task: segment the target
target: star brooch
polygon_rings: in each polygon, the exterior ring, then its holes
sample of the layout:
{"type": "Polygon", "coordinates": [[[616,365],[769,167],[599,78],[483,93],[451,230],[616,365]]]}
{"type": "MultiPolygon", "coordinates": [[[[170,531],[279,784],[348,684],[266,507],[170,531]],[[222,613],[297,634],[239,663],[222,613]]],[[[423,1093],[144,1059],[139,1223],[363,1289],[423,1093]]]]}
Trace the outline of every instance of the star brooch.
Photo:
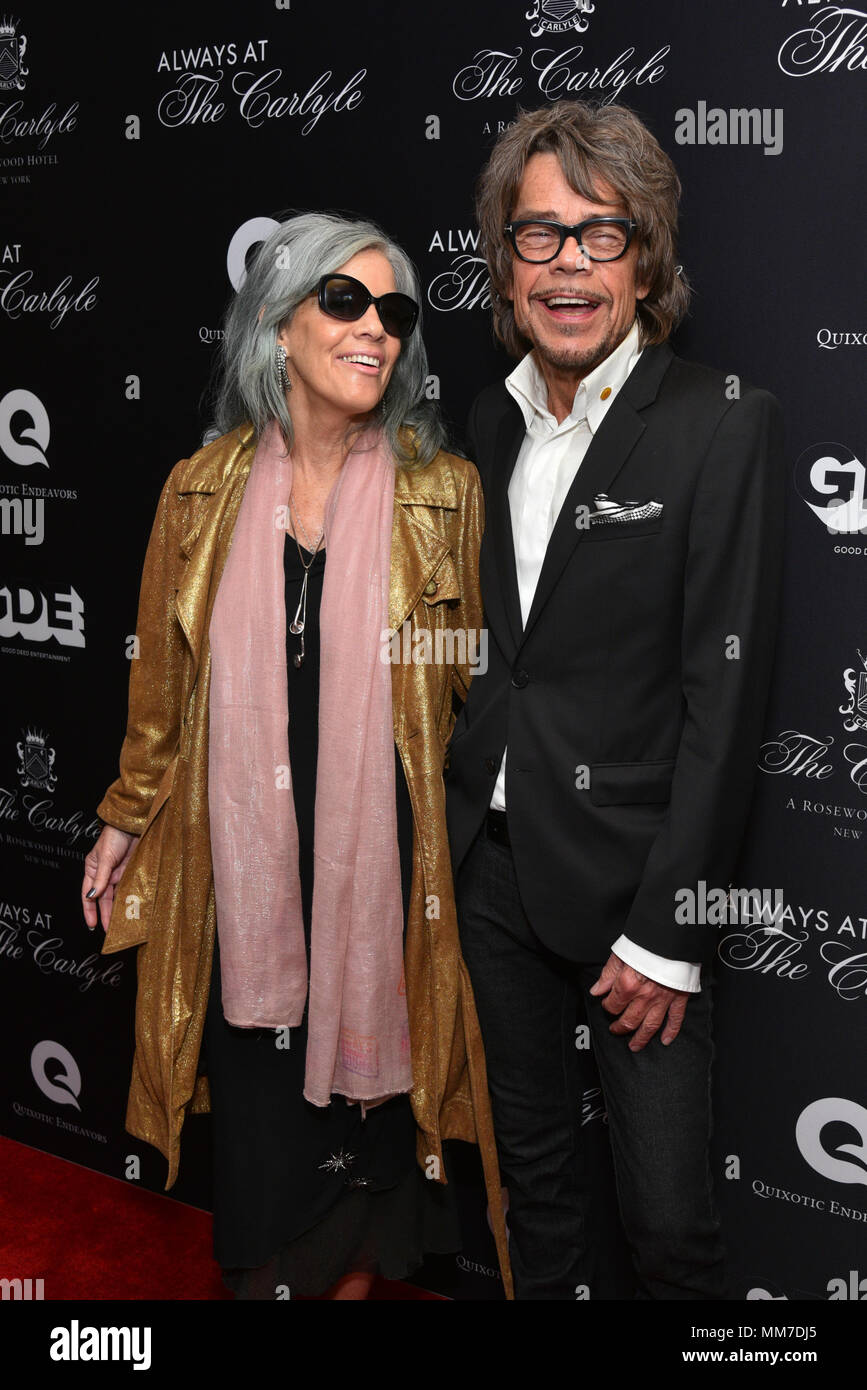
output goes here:
{"type": "Polygon", "coordinates": [[[333,1154],[322,1164],[318,1165],[319,1169],[329,1171],[335,1173],[348,1170],[349,1166],[354,1162],[356,1155],[349,1153],[344,1153],[342,1147],[338,1154],[333,1154]]]}

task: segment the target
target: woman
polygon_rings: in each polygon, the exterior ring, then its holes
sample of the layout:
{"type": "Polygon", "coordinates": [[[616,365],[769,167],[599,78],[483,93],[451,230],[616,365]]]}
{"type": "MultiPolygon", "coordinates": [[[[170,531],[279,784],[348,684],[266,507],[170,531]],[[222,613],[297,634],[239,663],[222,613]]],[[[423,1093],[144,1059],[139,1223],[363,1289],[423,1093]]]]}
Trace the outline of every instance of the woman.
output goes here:
{"type": "Polygon", "coordinates": [[[427,1250],[454,1251],[458,1243],[441,1147],[447,1137],[479,1142],[507,1292],[510,1280],[482,1047],[469,980],[459,951],[445,822],[442,775],[455,695],[463,699],[471,676],[468,654],[482,621],[476,570],[481,524],[481,490],[474,466],[442,451],[443,426],[422,397],[427,365],[418,324],[418,287],[409,259],[372,224],[307,213],[287,220],[264,242],[226,318],[216,440],[174,468],[163,488],[144,566],[121,771],[96,810],[106,826],[86,859],[82,894],[86,922],[107,929],[103,952],[139,946],[135,1053],[126,1128],[163,1151],[175,1182],[184,1113],[212,1110],[214,1138],[214,1242],[225,1281],[241,1297],[364,1296],[376,1272],[399,1278],[417,1268],[427,1250]]]}

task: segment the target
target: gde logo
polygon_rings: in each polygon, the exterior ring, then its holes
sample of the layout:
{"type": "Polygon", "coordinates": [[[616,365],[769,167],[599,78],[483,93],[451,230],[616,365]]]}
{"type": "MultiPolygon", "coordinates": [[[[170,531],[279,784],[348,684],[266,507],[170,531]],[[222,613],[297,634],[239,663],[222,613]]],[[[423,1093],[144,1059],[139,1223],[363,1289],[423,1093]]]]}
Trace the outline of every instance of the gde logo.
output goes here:
{"type": "Polygon", "coordinates": [[[249,220],[241,225],[234,234],[230,242],[227,254],[227,270],[229,278],[235,290],[240,290],[246,277],[247,269],[247,257],[252,247],[262,243],[280,225],[276,220],[266,217],[258,217],[249,220]]]}
{"type": "Polygon", "coordinates": [[[798,1118],[795,1135],[799,1150],[809,1165],[820,1174],[838,1183],[867,1185],[867,1109],[853,1101],[839,1097],[819,1099],[806,1107],[798,1118]],[[856,1134],[860,1142],[837,1143],[833,1149],[826,1148],[823,1142],[825,1127],[833,1123],[848,1125],[856,1134]]]}
{"type": "Polygon", "coordinates": [[[40,463],[45,467],[49,466],[44,452],[50,439],[50,422],[45,406],[36,395],[26,389],[16,389],[7,393],[0,402],[0,447],[8,458],[14,463],[24,466],[40,463]],[[27,424],[14,435],[12,429],[12,420],[18,413],[27,416],[27,424]],[[22,443],[26,439],[34,440],[32,444],[22,443]]]}
{"type": "Polygon", "coordinates": [[[867,535],[867,511],[865,501],[865,467],[848,447],[835,443],[821,443],[813,446],[802,454],[796,465],[795,478],[797,490],[812,512],[827,528],[830,533],[859,533],[867,535]]]}
{"type": "Polygon", "coordinates": [[[79,1111],[78,1097],[81,1090],[81,1074],[75,1059],[67,1049],[55,1041],[43,1040],[34,1047],[31,1054],[31,1071],[38,1087],[48,1098],[61,1105],[71,1105],[79,1111]],[[59,1063],[60,1067],[51,1064],[49,1075],[49,1064],[59,1063]]]}

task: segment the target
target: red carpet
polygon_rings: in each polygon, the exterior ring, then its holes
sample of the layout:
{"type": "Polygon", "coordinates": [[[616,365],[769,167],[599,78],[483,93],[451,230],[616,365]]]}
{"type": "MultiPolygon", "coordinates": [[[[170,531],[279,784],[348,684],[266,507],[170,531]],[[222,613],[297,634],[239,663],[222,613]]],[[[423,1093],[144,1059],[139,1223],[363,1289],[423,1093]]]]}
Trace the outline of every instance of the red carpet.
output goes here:
{"type": "MultiPolygon", "coordinates": [[[[0,1278],[44,1279],[44,1300],[231,1300],[212,1255],[211,1214],[82,1167],[0,1136],[0,1278]]],[[[400,1283],[377,1280],[370,1295],[373,1300],[439,1299],[437,1295],[400,1283]]]]}

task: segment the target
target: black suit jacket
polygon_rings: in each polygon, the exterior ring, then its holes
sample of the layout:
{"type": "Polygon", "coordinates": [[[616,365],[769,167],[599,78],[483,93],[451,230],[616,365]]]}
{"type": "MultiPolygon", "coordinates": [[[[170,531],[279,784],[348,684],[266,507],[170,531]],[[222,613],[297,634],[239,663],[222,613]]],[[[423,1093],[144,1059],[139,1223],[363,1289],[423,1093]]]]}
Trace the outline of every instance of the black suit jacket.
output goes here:
{"type": "Polygon", "coordinates": [[[724,374],[679,359],[667,343],[646,348],[606,414],[571,485],[549,542],[526,627],[522,627],[507,488],[525,431],[522,413],[501,382],[480,393],[470,412],[469,440],[486,496],[486,524],[479,563],[488,635],[488,669],[475,677],[452,736],[447,777],[449,832],[455,873],[483,823],[504,749],[508,745],[506,799],[511,843],[523,904],[538,937],[572,960],[602,961],[621,932],[650,951],[671,958],[707,962],[719,928],[676,921],[678,889],[730,885],[749,808],[773,658],[783,554],[784,492],[781,411],[773,395],[742,383],[736,400],[724,374]],[[656,519],[610,526],[576,526],[599,492],[617,501],[659,499],[664,509],[656,519]]]}

